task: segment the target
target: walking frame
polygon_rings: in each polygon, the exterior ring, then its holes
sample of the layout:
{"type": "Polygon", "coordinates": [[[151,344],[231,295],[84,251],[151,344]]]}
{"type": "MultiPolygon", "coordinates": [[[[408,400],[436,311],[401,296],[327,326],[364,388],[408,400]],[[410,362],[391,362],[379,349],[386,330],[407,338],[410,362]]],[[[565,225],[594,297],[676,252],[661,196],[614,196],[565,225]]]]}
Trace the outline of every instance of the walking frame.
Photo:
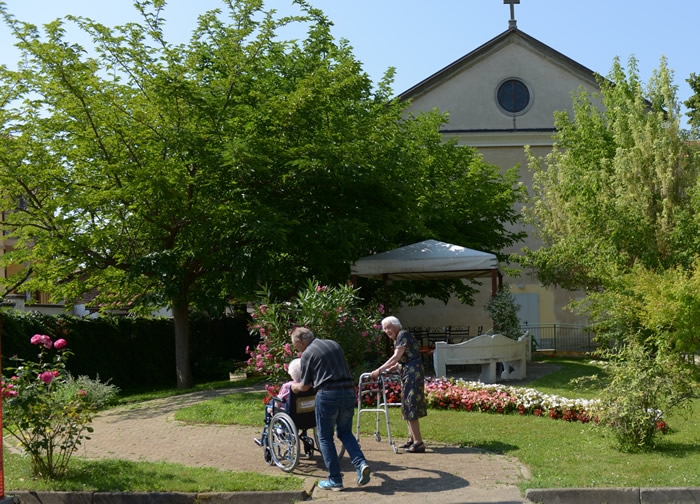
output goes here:
{"type": "Polygon", "coordinates": [[[398,375],[393,375],[381,374],[376,380],[372,380],[371,373],[364,373],[360,375],[358,386],[358,408],[356,434],[357,441],[360,442],[360,423],[362,413],[376,413],[376,428],[374,435],[377,442],[381,442],[380,425],[380,415],[384,414],[386,425],[388,441],[394,452],[398,454],[398,448],[392,439],[390,421],[388,409],[391,406],[400,406],[400,403],[388,403],[386,395],[386,386],[388,382],[395,381],[399,379],[398,375]],[[372,395],[376,393],[376,407],[362,408],[363,397],[372,395]]]}

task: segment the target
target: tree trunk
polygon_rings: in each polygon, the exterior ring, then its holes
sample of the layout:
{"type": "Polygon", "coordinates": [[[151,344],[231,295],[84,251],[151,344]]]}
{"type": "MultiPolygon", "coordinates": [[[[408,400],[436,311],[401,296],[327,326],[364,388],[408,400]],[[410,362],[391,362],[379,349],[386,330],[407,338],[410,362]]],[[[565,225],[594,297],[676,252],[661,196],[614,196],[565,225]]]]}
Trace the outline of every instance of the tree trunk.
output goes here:
{"type": "Polygon", "coordinates": [[[178,304],[172,307],[174,322],[177,383],[177,388],[191,388],[193,385],[193,380],[190,353],[190,330],[188,316],[188,308],[187,304],[178,304]]]}

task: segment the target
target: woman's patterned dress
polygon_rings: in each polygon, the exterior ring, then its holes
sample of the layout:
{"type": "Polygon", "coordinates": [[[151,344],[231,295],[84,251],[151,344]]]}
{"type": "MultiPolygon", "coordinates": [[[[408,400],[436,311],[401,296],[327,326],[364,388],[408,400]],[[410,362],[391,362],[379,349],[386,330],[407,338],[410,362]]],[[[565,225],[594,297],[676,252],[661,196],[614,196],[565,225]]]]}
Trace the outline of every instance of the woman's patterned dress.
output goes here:
{"type": "Polygon", "coordinates": [[[406,330],[401,330],[398,335],[395,344],[395,348],[405,347],[405,350],[399,362],[401,371],[402,395],[402,404],[401,408],[402,414],[404,420],[416,420],[427,415],[427,409],[425,400],[424,385],[424,371],[421,357],[419,349],[419,343],[411,333],[406,330]]]}

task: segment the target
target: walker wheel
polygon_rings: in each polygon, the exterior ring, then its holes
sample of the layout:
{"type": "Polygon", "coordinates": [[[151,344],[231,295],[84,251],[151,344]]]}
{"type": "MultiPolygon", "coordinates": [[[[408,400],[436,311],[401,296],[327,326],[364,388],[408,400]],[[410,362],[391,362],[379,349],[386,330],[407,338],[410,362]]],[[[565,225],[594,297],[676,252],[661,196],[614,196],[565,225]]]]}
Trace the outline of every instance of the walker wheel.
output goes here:
{"type": "Polygon", "coordinates": [[[381,436],[377,431],[375,434],[375,439],[377,442],[381,442],[381,436]]]}
{"type": "Polygon", "coordinates": [[[393,448],[393,450],[395,454],[398,454],[398,448],[394,443],[393,448]]]}

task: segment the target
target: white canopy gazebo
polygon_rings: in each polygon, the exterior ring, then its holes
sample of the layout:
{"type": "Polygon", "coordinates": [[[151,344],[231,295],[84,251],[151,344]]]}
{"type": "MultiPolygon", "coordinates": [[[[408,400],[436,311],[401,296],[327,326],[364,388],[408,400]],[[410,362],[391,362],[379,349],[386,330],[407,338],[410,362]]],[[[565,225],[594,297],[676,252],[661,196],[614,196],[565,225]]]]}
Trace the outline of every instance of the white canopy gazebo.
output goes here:
{"type": "Polygon", "coordinates": [[[502,276],[498,269],[497,257],[492,254],[434,240],[427,240],[409,245],[389,251],[361,258],[350,266],[354,284],[357,276],[385,281],[390,280],[430,280],[468,278],[491,278],[493,297],[502,283],[502,276]]]}

